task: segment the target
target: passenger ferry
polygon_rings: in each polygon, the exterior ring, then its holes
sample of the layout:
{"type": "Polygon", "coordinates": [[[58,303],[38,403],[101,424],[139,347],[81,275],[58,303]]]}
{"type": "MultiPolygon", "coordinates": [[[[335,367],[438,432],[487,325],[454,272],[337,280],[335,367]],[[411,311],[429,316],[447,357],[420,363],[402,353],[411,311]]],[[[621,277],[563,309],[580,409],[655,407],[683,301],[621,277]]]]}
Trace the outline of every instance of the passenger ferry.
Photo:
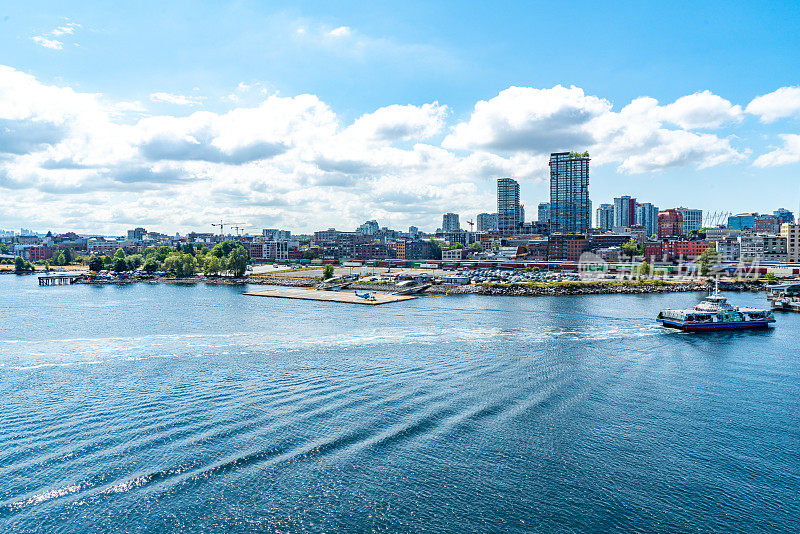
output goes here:
{"type": "Polygon", "coordinates": [[[720,294],[717,282],[714,292],[709,295],[699,304],[693,308],[685,309],[667,309],[660,312],[656,320],[663,325],[690,331],[766,328],[771,323],[776,321],[771,311],[747,307],[736,307],[727,302],[727,298],[720,294]]]}

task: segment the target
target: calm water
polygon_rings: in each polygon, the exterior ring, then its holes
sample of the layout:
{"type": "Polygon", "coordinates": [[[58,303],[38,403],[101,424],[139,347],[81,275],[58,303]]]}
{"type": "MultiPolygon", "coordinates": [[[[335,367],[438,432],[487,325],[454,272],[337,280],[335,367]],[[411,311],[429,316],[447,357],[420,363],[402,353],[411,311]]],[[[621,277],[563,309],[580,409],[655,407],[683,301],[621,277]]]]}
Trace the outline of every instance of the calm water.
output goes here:
{"type": "MultiPolygon", "coordinates": [[[[551,531],[797,531],[800,511],[800,314],[781,314],[770,331],[691,335],[663,329],[652,322],[660,307],[695,304],[697,294],[536,298],[447,297],[422,299],[376,307],[245,297],[242,288],[168,285],[38,287],[35,277],[0,276],[0,530],[5,532],[472,531],[514,532],[551,531]]],[[[730,295],[737,303],[764,305],[763,294],[730,295]]]]}

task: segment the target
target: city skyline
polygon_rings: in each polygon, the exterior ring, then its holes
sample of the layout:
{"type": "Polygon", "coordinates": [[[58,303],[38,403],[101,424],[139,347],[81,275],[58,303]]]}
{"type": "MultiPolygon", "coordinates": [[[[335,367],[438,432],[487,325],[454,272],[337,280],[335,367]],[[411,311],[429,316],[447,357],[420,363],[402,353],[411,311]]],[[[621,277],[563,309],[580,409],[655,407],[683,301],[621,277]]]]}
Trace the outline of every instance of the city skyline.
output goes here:
{"type": "MultiPolygon", "coordinates": [[[[511,177],[521,184],[520,204],[528,207],[527,221],[535,219],[534,207],[549,200],[547,161],[550,152],[588,150],[592,158],[591,200],[598,206],[624,194],[651,201],[660,207],[690,205],[708,212],[766,212],[798,205],[800,87],[791,75],[798,60],[791,51],[796,34],[783,32],[781,48],[770,45],[797,6],[777,3],[749,18],[748,38],[736,32],[755,7],[740,5],[723,14],[714,9],[714,29],[700,24],[710,8],[692,6],[698,17],[684,17],[687,8],[656,7],[662,21],[679,20],[687,26],[684,44],[670,52],[659,49],[661,34],[631,34],[640,50],[604,46],[602,55],[576,41],[555,53],[547,39],[563,25],[524,34],[512,14],[496,15],[469,47],[428,24],[423,33],[413,27],[420,20],[414,2],[397,9],[392,29],[381,22],[387,8],[375,6],[365,12],[345,3],[334,11],[313,4],[288,12],[247,3],[198,7],[191,21],[169,15],[170,24],[118,7],[57,6],[37,12],[26,6],[6,6],[0,14],[0,44],[6,53],[0,68],[0,227],[118,233],[133,225],[157,226],[171,233],[203,230],[219,219],[245,221],[253,228],[288,227],[302,233],[329,227],[353,228],[373,218],[384,226],[437,228],[444,212],[473,216],[494,211],[496,178],[511,177]],[[631,72],[608,77],[609,70],[648,58],[648,77],[631,72]],[[510,64],[502,67],[474,47],[494,41],[510,64]],[[534,50],[550,51],[565,62],[542,62],[534,50]],[[476,83],[474,72],[492,72],[491,81],[476,83]],[[745,60],[733,68],[727,59],[732,50],[745,60]],[[199,43],[194,34],[208,29],[209,43],[199,43]],[[239,39],[234,29],[250,29],[250,39],[239,39]],[[743,75],[758,61],[758,79],[743,75]],[[684,75],[680,83],[666,74],[677,69],[684,75]],[[510,60],[521,52],[527,66],[510,60]]],[[[653,8],[620,6],[618,22],[588,3],[574,9],[587,36],[653,17],[653,8]]],[[[518,6],[513,15],[539,27],[551,8],[518,6]]],[[[455,17],[445,28],[461,32],[486,9],[475,5],[473,12],[455,17]]],[[[436,6],[436,13],[453,15],[452,8],[436,6]]],[[[178,4],[164,8],[170,11],[190,6],[178,4]]]]}

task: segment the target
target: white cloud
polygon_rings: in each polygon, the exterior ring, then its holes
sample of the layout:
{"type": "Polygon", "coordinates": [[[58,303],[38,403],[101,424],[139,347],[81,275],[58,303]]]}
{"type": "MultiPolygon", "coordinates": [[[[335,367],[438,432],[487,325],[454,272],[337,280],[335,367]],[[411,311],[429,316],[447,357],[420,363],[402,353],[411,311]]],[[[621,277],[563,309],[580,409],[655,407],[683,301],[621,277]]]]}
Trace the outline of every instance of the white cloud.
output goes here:
{"type": "Polygon", "coordinates": [[[754,161],[753,165],[760,168],[778,166],[800,162],[800,135],[796,134],[783,134],[779,136],[783,141],[783,146],[760,156],[754,161]]]}
{"type": "Polygon", "coordinates": [[[706,90],[679,98],[674,103],[664,106],[662,110],[662,116],[664,120],[677,125],[685,129],[711,129],[718,128],[727,123],[734,123],[740,121],[742,116],[741,106],[732,104],[727,100],[706,90]]]}
{"type": "Polygon", "coordinates": [[[345,133],[353,138],[369,142],[390,143],[413,139],[422,140],[437,134],[442,130],[447,112],[447,107],[436,102],[420,106],[406,105],[392,105],[381,108],[372,113],[366,114],[359,118],[349,127],[345,133]]]}
{"type": "Polygon", "coordinates": [[[599,97],[585,94],[581,88],[557,86],[550,89],[538,89],[526,87],[512,87],[500,92],[497,97],[477,103],[469,119],[455,126],[442,144],[447,148],[465,150],[483,150],[505,154],[545,155],[554,151],[588,148],[594,155],[596,164],[617,163],[620,172],[639,173],[686,165],[702,168],[728,162],[738,162],[745,157],[731,146],[729,141],[710,134],[697,134],[687,130],[697,128],[710,128],[737,121],[742,109],[709,92],[698,93],[681,98],[669,105],[660,106],[657,100],[647,97],[638,98],[617,112],[613,112],[611,103],[599,97]],[[664,127],[665,121],[684,128],[675,130],[664,127]]]}
{"type": "Polygon", "coordinates": [[[63,50],[63,42],[53,39],[49,39],[43,36],[35,36],[31,38],[34,42],[43,47],[55,50],[63,50]]]}
{"type": "Polygon", "coordinates": [[[473,150],[479,149],[507,153],[522,151],[537,154],[543,154],[580,145],[590,145],[593,139],[586,125],[593,119],[609,112],[611,105],[608,101],[594,96],[587,96],[582,89],[574,86],[568,88],[558,85],[550,89],[538,89],[527,87],[510,87],[488,101],[477,102],[469,121],[456,125],[444,141],[443,146],[454,149],[473,150]]]}
{"type": "MultiPolygon", "coordinates": [[[[35,36],[31,38],[35,43],[43,47],[55,50],[62,50],[64,45],[63,41],[56,39],[52,39],[52,37],[60,37],[71,36],[77,29],[81,28],[81,25],[73,22],[68,21],[68,22],[43,35],[35,36]]],[[[78,47],[77,43],[73,43],[78,47]]]]}
{"type": "Polygon", "coordinates": [[[351,32],[350,27],[346,26],[340,26],[328,32],[328,35],[334,37],[345,37],[350,36],[351,32]]]}
{"type": "Polygon", "coordinates": [[[782,118],[800,115],[800,87],[782,87],[770,93],[756,97],[747,106],[745,111],[750,114],[759,115],[762,123],[770,123],[782,118]]]}
{"type": "Polygon", "coordinates": [[[73,22],[67,22],[66,24],[56,28],[49,35],[55,36],[72,35],[77,29],[81,28],[81,25],[73,22]]]}
{"type": "MultiPolygon", "coordinates": [[[[470,116],[448,129],[449,107],[437,102],[385,106],[346,121],[315,95],[261,97],[257,82],[241,84],[232,94],[260,99],[253,104],[234,103],[228,112],[195,111],[185,116],[170,114],[151,116],[140,102],[106,102],[102,96],[49,85],[13,68],[0,66],[0,189],[4,207],[3,223],[14,213],[25,213],[30,222],[54,228],[117,232],[138,221],[165,221],[163,230],[199,228],[213,220],[232,216],[258,224],[281,225],[305,232],[326,224],[348,229],[370,217],[397,228],[417,223],[433,229],[444,211],[485,211],[487,182],[507,175],[526,180],[545,179],[549,151],[589,148],[595,165],[614,164],[620,173],[643,173],[681,166],[706,167],[744,160],[748,150],[734,148],[728,138],[691,129],[719,127],[738,122],[737,107],[710,93],[697,93],[663,106],[650,97],[637,98],[618,110],[607,100],[576,87],[531,88],[512,87],[477,105],[470,116]]],[[[798,161],[797,136],[784,136],[784,147],[755,160],[761,166],[798,161]]],[[[170,95],[157,101],[200,102],[200,97],[170,95]]]]}
{"type": "Polygon", "coordinates": [[[160,102],[183,106],[191,106],[202,105],[203,97],[197,97],[160,92],[157,92],[150,95],[151,100],[155,102],[160,102]]]}

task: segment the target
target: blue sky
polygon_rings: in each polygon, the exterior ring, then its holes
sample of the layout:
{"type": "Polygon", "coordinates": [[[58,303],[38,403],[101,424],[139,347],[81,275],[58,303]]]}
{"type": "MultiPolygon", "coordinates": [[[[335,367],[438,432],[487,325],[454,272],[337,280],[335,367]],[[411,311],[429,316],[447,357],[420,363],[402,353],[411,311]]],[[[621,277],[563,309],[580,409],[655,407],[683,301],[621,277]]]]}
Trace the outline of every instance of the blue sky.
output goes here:
{"type": "Polygon", "coordinates": [[[796,209],[800,200],[800,97],[798,93],[800,5],[795,2],[617,2],[613,3],[449,2],[356,3],[352,2],[113,3],[101,2],[27,2],[0,5],[0,64],[5,66],[0,105],[0,171],[0,226],[119,231],[139,221],[171,232],[203,227],[219,217],[247,221],[254,227],[280,225],[302,231],[331,226],[349,228],[369,217],[398,228],[415,222],[434,230],[443,211],[457,211],[465,219],[494,208],[494,178],[509,175],[519,177],[529,219],[547,195],[546,156],[549,151],[590,148],[593,158],[591,196],[595,205],[627,193],[664,208],[681,205],[731,212],[796,209]]]}

